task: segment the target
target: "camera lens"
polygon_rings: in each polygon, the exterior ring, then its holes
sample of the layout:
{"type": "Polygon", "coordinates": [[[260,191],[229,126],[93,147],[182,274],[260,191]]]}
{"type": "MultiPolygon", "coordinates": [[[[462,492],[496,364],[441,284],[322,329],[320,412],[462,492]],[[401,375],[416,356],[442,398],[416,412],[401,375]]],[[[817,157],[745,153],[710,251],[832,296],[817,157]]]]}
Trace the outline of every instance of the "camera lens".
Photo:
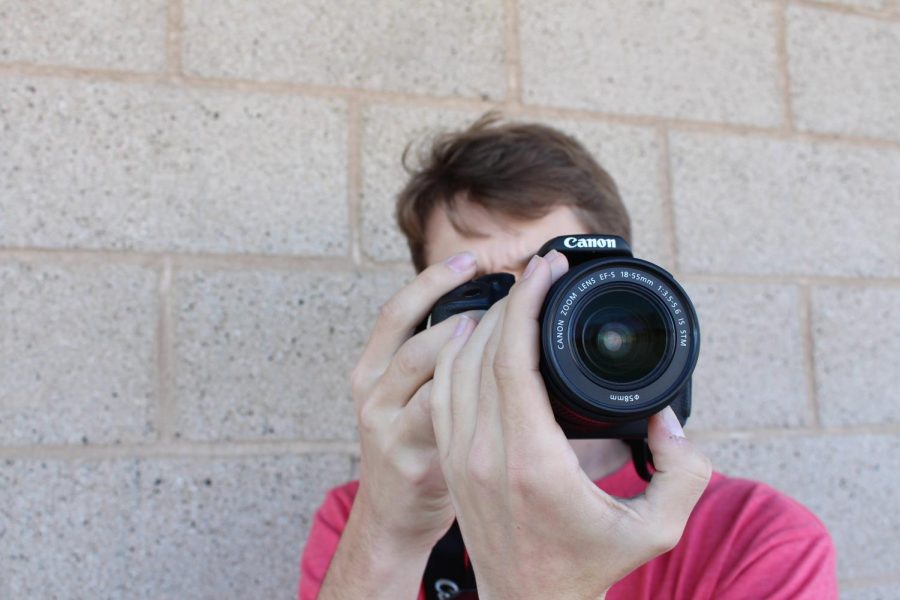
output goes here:
{"type": "Polygon", "coordinates": [[[590,300],[580,312],[575,322],[575,345],[578,356],[589,371],[604,381],[620,384],[636,382],[650,375],[664,358],[667,346],[667,327],[661,310],[644,294],[628,290],[619,289],[603,293],[590,300]]]}

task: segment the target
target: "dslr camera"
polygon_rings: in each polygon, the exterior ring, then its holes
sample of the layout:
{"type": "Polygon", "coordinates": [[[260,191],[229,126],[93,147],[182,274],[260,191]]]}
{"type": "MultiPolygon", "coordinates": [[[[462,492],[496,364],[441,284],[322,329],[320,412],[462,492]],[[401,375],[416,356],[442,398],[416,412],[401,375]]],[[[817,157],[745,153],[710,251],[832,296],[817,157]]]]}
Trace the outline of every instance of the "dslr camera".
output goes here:
{"type": "MultiPolygon", "coordinates": [[[[568,438],[619,438],[629,443],[641,476],[647,475],[635,452],[638,442],[644,450],[648,417],[670,404],[683,426],[691,413],[691,376],[698,358],[700,339],[698,318],[688,295],[667,271],[650,262],[634,258],[627,242],[616,235],[572,235],[552,238],[537,253],[542,256],[555,249],[566,256],[571,269],[550,287],[540,315],[540,367],[556,420],[568,438]]],[[[506,295],[516,279],[509,273],[490,274],[461,285],[438,300],[425,324],[431,326],[453,315],[470,310],[485,310],[506,295]]]]}

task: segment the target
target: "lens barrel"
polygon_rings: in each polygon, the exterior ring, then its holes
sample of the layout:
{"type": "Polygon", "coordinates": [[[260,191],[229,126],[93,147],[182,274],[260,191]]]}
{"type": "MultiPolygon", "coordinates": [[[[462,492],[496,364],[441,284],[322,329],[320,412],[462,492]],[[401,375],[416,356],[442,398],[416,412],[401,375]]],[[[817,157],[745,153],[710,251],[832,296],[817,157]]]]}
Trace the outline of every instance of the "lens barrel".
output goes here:
{"type": "Polygon", "coordinates": [[[562,426],[598,428],[605,424],[641,419],[661,410],[689,385],[699,350],[699,327],[695,310],[688,296],[671,275],[657,265],[636,258],[610,257],[585,261],[573,268],[555,283],[548,293],[541,315],[541,367],[557,418],[562,426]]]}

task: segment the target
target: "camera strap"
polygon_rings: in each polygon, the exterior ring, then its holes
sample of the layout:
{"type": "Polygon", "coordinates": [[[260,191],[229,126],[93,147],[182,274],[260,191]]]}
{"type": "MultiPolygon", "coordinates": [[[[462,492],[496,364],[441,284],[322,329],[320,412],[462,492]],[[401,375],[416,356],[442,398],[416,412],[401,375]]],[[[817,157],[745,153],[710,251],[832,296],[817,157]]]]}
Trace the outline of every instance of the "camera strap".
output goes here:
{"type": "Polygon", "coordinates": [[[452,526],[433,548],[425,569],[423,580],[426,600],[448,600],[477,599],[476,584],[473,570],[466,551],[458,523],[455,520],[452,526]]]}

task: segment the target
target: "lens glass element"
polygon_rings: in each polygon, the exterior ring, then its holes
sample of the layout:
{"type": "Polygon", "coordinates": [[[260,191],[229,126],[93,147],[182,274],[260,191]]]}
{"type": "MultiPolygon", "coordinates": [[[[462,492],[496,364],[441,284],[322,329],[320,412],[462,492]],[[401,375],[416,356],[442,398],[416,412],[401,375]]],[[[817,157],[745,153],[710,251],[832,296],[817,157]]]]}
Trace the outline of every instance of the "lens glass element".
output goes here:
{"type": "Polygon", "coordinates": [[[667,329],[661,309],[642,293],[621,289],[601,294],[592,299],[580,312],[575,323],[575,345],[581,362],[594,374],[605,381],[621,384],[637,381],[651,374],[665,356],[667,344],[667,329]]]}

